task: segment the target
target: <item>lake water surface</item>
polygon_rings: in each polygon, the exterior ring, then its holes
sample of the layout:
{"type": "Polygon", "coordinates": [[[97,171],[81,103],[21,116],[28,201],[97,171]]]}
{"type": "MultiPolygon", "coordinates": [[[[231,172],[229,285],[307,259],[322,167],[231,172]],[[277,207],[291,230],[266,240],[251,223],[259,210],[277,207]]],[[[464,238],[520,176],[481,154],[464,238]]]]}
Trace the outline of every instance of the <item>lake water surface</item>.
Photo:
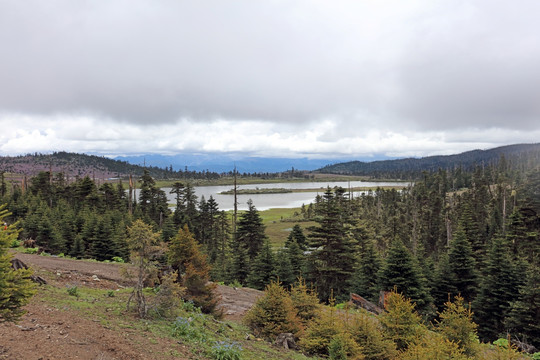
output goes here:
{"type": "MultiPolygon", "coordinates": [[[[349,182],[305,182],[297,183],[289,182],[281,183],[259,184],[239,185],[237,189],[263,189],[274,188],[297,189],[317,189],[316,191],[310,192],[289,193],[275,194],[246,194],[238,195],[238,210],[247,210],[247,202],[250,198],[258,210],[266,210],[272,208],[294,208],[313,202],[317,194],[323,194],[328,186],[332,188],[336,186],[340,186],[346,189],[349,187],[365,187],[402,186],[407,184],[402,182],[374,182],[353,181],[349,182]]],[[[232,210],[234,205],[234,195],[223,195],[219,193],[233,188],[232,184],[224,186],[203,186],[195,187],[195,192],[199,200],[203,196],[207,201],[211,195],[219,205],[219,210],[232,210]]],[[[175,204],[175,194],[170,194],[171,188],[163,188],[167,195],[169,203],[175,204]]],[[[352,193],[357,197],[363,192],[360,191],[352,193]]]]}

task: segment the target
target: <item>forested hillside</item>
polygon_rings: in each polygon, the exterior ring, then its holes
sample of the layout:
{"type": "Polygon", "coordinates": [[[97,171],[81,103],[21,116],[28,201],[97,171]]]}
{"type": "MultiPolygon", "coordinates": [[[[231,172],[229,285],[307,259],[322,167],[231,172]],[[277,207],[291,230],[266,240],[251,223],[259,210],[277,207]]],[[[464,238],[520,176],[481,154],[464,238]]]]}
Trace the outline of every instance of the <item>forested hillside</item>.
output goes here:
{"type": "Polygon", "coordinates": [[[130,175],[141,176],[145,169],[154,177],[160,179],[212,179],[220,176],[216,173],[202,171],[200,172],[175,169],[170,166],[161,168],[153,166],[146,166],[132,165],[125,161],[121,161],[93,155],[63,152],[55,152],[51,154],[42,154],[36,153],[13,157],[0,157],[0,172],[7,172],[26,175],[27,176],[36,176],[39,172],[46,171],[50,171],[54,174],[60,173],[65,178],[83,177],[88,176],[95,179],[105,179],[113,177],[126,177],[130,175]]]}
{"type": "Polygon", "coordinates": [[[480,165],[486,166],[497,162],[502,155],[514,162],[526,162],[529,164],[522,164],[526,167],[531,166],[532,164],[540,162],[540,144],[516,144],[485,150],[475,150],[453,155],[441,156],[432,156],[420,158],[408,158],[402,159],[367,162],[353,161],[325,166],[317,171],[323,173],[342,174],[371,176],[376,178],[393,177],[403,179],[416,179],[422,171],[437,171],[438,169],[453,170],[457,168],[466,171],[471,171],[475,166],[480,165]]]}
{"type": "MultiPolygon", "coordinates": [[[[536,152],[530,151],[528,156],[510,157],[502,156],[499,160],[474,166],[470,170],[462,167],[425,172],[420,180],[402,191],[379,189],[354,198],[341,188],[328,189],[294,219],[286,219],[293,229],[278,250],[270,244],[260,215],[254,203],[233,222],[231,214],[221,211],[213,198],[197,199],[190,182],[176,182],[171,191],[176,197],[176,206],[172,209],[167,205],[165,193],[157,186],[147,170],[140,179],[140,196],[135,200],[119,185],[105,184],[99,187],[88,176],[67,185],[60,177],[42,173],[31,179],[28,189],[15,187],[13,191],[7,191],[2,199],[12,213],[8,221],[20,227],[20,239],[33,239],[42,252],[103,260],[128,259],[130,255],[129,230],[135,225],[155,233],[161,245],[176,257],[162,257],[160,261],[182,272],[190,269],[179,260],[183,253],[178,246],[194,249],[193,238],[208,257],[197,260],[213,280],[261,289],[278,279],[285,288],[291,288],[299,276],[316,289],[311,293],[324,303],[348,301],[351,291],[376,302],[381,291],[395,290],[411,300],[419,314],[413,322],[427,326],[431,322],[444,321],[439,312],[443,311],[448,300],[454,300],[463,316],[464,305],[470,302],[480,341],[489,342],[510,334],[514,340],[540,348],[540,294],[540,168],[536,152]],[[316,224],[306,229],[301,226],[306,219],[316,224]]],[[[392,340],[399,351],[408,351],[408,347],[426,341],[428,333],[409,338],[398,332],[392,340]]],[[[304,319],[290,327],[302,343],[309,344],[310,328],[314,323],[304,319]]],[[[304,345],[314,354],[328,354],[328,346],[322,347],[304,345]]],[[[257,316],[253,321],[253,330],[264,334],[266,325],[257,322],[257,316]]]]}

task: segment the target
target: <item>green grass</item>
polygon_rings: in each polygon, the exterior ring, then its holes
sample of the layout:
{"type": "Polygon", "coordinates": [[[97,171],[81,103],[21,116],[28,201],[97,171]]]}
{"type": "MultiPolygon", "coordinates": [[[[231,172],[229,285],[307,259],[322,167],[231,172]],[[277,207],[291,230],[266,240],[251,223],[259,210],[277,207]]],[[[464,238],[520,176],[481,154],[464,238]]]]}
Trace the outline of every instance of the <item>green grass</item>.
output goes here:
{"type": "MultiPolygon", "coordinates": [[[[208,315],[201,314],[198,310],[188,311],[186,307],[178,309],[175,315],[181,318],[183,322],[188,324],[189,331],[174,334],[175,317],[162,318],[150,315],[147,319],[140,319],[135,316],[135,311],[126,311],[126,304],[131,292],[130,288],[115,291],[115,296],[110,296],[110,290],[90,288],[82,286],[77,287],[78,297],[70,296],[67,291],[68,287],[57,287],[49,285],[38,288],[39,292],[34,300],[44,304],[48,307],[75,312],[74,321],[79,317],[88,319],[107,328],[120,333],[124,332],[128,329],[143,334],[152,343],[158,343],[160,339],[171,339],[187,346],[196,359],[212,359],[212,350],[216,342],[235,343],[241,347],[242,359],[266,360],[271,359],[288,359],[292,360],[311,359],[297,352],[278,349],[268,342],[260,340],[244,340],[249,329],[243,325],[234,322],[220,321],[208,315]]],[[[148,299],[153,297],[153,289],[144,289],[148,299]]],[[[169,349],[171,353],[175,349],[169,349]]]]}
{"type": "Polygon", "coordinates": [[[316,225],[316,223],[312,221],[301,221],[300,217],[294,215],[300,213],[300,208],[278,208],[276,209],[272,209],[261,211],[260,212],[261,217],[266,228],[266,234],[269,238],[271,243],[274,248],[279,248],[284,244],[293,226],[297,223],[304,231],[307,236],[307,228],[310,226],[316,225]],[[297,219],[300,221],[293,221],[297,219]]]}

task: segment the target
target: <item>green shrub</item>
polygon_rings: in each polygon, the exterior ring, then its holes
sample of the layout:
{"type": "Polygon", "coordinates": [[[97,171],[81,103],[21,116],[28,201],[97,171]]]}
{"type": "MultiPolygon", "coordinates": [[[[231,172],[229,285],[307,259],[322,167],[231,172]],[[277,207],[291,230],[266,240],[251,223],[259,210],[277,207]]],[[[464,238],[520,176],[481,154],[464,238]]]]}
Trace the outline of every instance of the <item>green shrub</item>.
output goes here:
{"type": "Polygon", "coordinates": [[[11,241],[9,245],[10,248],[16,248],[20,246],[21,242],[21,241],[15,239],[11,240],[11,241]]]}
{"type": "Polygon", "coordinates": [[[274,340],[276,336],[282,333],[293,333],[297,338],[303,329],[303,328],[290,296],[286,290],[277,282],[272,281],[266,288],[264,296],[260,297],[252,308],[245,316],[244,321],[252,330],[256,335],[274,340]]]}
{"type": "Polygon", "coordinates": [[[494,341],[493,340],[493,344],[504,349],[507,349],[509,344],[508,340],[504,338],[500,338],[494,341]]]}
{"type": "Polygon", "coordinates": [[[67,293],[71,296],[79,297],[80,295],[79,290],[77,286],[72,286],[67,288],[67,293]]]}
{"type": "Polygon", "coordinates": [[[23,251],[23,253],[28,254],[37,254],[39,250],[39,248],[37,247],[33,248],[25,248],[23,251]]]}
{"type": "Polygon", "coordinates": [[[172,331],[172,335],[175,337],[179,337],[188,340],[196,341],[197,340],[202,340],[205,338],[205,334],[193,323],[193,319],[191,318],[178,317],[173,324],[172,331]]]}
{"type": "Polygon", "coordinates": [[[211,355],[214,360],[239,360],[242,358],[241,354],[242,348],[239,344],[235,343],[229,343],[222,341],[216,341],[211,350],[211,355]]]}
{"type": "Polygon", "coordinates": [[[328,347],[328,351],[329,359],[332,360],[347,360],[347,353],[345,349],[345,345],[342,337],[338,336],[335,336],[331,341],[328,347]]]}
{"type": "Polygon", "coordinates": [[[124,259],[120,257],[116,256],[115,255],[112,259],[113,262],[120,263],[125,263],[124,259]]]}
{"type": "Polygon", "coordinates": [[[533,360],[540,360],[540,352],[537,352],[533,354],[532,357],[533,360]]]}

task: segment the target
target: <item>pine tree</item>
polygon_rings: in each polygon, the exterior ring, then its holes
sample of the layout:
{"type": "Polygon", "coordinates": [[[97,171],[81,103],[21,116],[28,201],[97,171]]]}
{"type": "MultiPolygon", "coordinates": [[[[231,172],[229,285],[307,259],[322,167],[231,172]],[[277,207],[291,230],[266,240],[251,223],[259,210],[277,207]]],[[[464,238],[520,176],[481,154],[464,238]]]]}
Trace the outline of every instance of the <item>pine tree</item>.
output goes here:
{"type": "Polygon", "coordinates": [[[385,307],[386,312],[380,315],[379,318],[382,326],[383,332],[387,337],[393,340],[396,345],[398,350],[406,349],[410,345],[422,337],[426,333],[426,329],[422,322],[421,318],[415,310],[415,304],[408,299],[402,294],[392,291],[386,300],[385,307]]]}
{"type": "Polygon", "coordinates": [[[353,278],[351,291],[360,295],[372,301],[376,301],[379,294],[379,289],[377,277],[381,267],[381,261],[375,248],[373,242],[368,240],[365,245],[363,250],[360,252],[356,270],[353,278]]]}
{"type": "Polygon", "coordinates": [[[288,251],[284,248],[277,250],[275,258],[275,269],[277,277],[284,287],[288,288],[295,280],[295,278],[288,251]]]}
{"type": "Polygon", "coordinates": [[[338,301],[345,300],[349,295],[350,281],[354,273],[355,261],[355,246],[352,229],[353,222],[348,213],[347,202],[344,197],[343,189],[336,189],[335,194],[329,187],[317,207],[319,215],[317,219],[318,226],[310,228],[311,233],[309,234],[310,246],[313,250],[308,260],[311,264],[311,271],[309,275],[309,280],[315,282],[321,301],[328,301],[333,291],[338,301]]]}
{"type": "Polygon", "coordinates": [[[266,238],[265,231],[265,227],[259,213],[251,200],[248,200],[248,210],[241,214],[238,224],[236,237],[236,241],[247,250],[247,254],[250,260],[254,259],[260,251],[266,238]]]}
{"type": "Polygon", "coordinates": [[[247,278],[247,282],[248,286],[262,291],[269,283],[277,278],[275,262],[275,258],[268,240],[266,240],[261,250],[252,263],[250,273],[247,278]]]}
{"type": "Polygon", "coordinates": [[[304,277],[305,271],[305,265],[306,257],[303,251],[296,241],[292,241],[287,244],[285,248],[286,256],[289,260],[291,267],[292,275],[295,279],[299,277],[304,277]]]}
{"type": "MultiPolygon", "coordinates": [[[[24,269],[14,270],[11,266],[12,255],[8,251],[9,244],[17,238],[18,233],[14,225],[10,225],[4,230],[0,230],[0,323],[8,321],[13,322],[20,318],[24,313],[23,307],[27,304],[35,293],[35,289],[34,285],[30,279],[31,271],[24,269]]],[[[3,223],[5,218],[11,215],[6,209],[6,205],[0,205],[0,223],[3,223]]]]}
{"type": "Polygon", "coordinates": [[[135,298],[138,315],[142,318],[146,317],[148,309],[146,298],[143,292],[145,282],[150,278],[156,263],[154,259],[158,250],[159,234],[153,232],[152,228],[141,220],[137,219],[128,229],[127,245],[130,251],[130,257],[136,268],[136,284],[128,301],[128,309],[132,299],[135,298]]]}
{"type": "Polygon", "coordinates": [[[452,240],[448,254],[448,260],[452,275],[451,277],[452,285],[456,292],[454,295],[461,294],[465,302],[469,302],[473,300],[476,295],[476,290],[478,285],[476,271],[476,262],[474,258],[470,242],[467,239],[461,228],[455,233],[454,239],[452,240]]]}
{"type": "Polygon", "coordinates": [[[427,292],[423,283],[419,268],[412,254],[405,247],[400,240],[394,240],[389,248],[387,257],[381,270],[379,278],[381,289],[389,292],[395,288],[405,296],[415,302],[420,312],[421,311],[427,310],[431,300],[430,296],[427,292]]]}
{"type": "Polygon", "coordinates": [[[485,274],[480,282],[480,287],[478,295],[473,303],[474,317],[476,323],[480,324],[479,333],[481,339],[485,341],[490,341],[505,333],[504,319],[508,315],[510,308],[510,304],[518,290],[519,282],[516,272],[516,267],[512,259],[509,247],[505,239],[498,237],[493,240],[490,250],[487,255],[485,274]]]}
{"type": "Polygon", "coordinates": [[[188,299],[193,301],[196,306],[200,307],[203,312],[208,313],[213,313],[217,305],[217,300],[214,295],[213,291],[216,285],[208,283],[209,279],[210,266],[208,265],[206,255],[201,252],[200,246],[196,241],[193,235],[185,224],[184,229],[180,229],[176,237],[171,240],[169,246],[168,259],[174,270],[176,270],[181,278],[179,282],[186,288],[186,295],[188,299]]]}
{"type": "Polygon", "coordinates": [[[303,232],[302,228],[297,224],[295,224],[292,229],[286,241],[285,246],[288,247],[293,241],[297,243],[299,247],[303,250],[307,250],[307,239],[303,232]]]}
{"type": "Polygon", "coordinates": [[[536,348],[540,348],[540,266],[537,264],[531,264],[526,274],[526,280],[519,290],[519,294],[516,301],[512,302],[510,310],[506,319],[506,324],[513,334],[519,336],[520,340],[533,344],[536,348]]]}
{"type": "Polygon", "coordinates": [[[443,312],[438,315],[440,319],[436,324],[436,328],[446,339],[455,343],[461,348],[466,355],[470,356],[474,356],[477,350],[477,346],[479,342],[476,330],[478,326],[472,320],[472,311],[464,306],[464,298],[458,295],[455,298],[453,302],[449,301],[445,303],[445,308],[443,312]]]}
{"type": "Polygon", "coordinates": [[[302,330],[302,326],[296,312],[289,294],[281,287],[279,283],[273,281],[266,286],[264,295],[258,299],[253,307],[245,316],[244,321],[252,330],[255,334],[273,340],[278,335],[282,333],[294,333],[297,337],[302,330]]]}

